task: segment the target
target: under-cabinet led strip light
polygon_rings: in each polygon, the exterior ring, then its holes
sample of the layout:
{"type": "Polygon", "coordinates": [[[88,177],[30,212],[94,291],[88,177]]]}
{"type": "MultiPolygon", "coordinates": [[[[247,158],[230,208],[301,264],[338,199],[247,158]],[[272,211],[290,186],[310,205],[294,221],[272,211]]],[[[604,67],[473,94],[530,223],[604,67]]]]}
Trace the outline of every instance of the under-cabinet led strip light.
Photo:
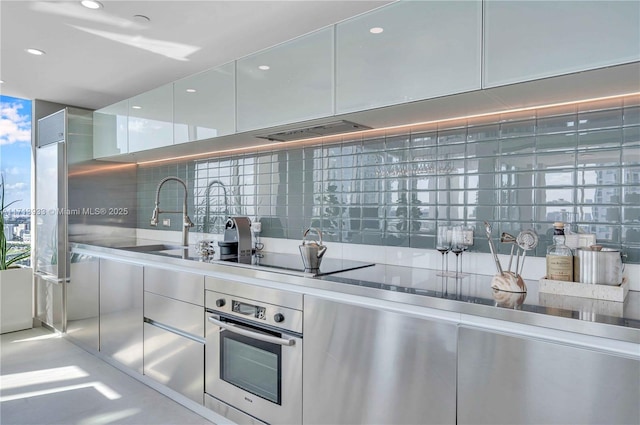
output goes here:
{"type": "Polygon", "coordinates": [[[110,165],[97,165],[91,168],[87,169],[83,169],[69,172],[68,177],[74,177],[79,175],[92,174],[96,174],[102,172],[106,172],[132,167],[137,165],[134,163],[124,163],[126,164],[110,165]]]}
{"type": "Polygon", "coordinates": [[[138,165],[146,165],[179,160],[203,158],[214,156],[218,157],[225,154],[257,151],[275,145],[279,146],[299,144],[311,144],[320,140],[330,141],[340,139],[347,135],[364,135],[392,130],[396,130],[443,123],[461,120],[466,120],[514,113],[535,110],[566,106],[608,100],[618,99],[635,96],[639,96],[640,92],[631,93],[615,95],[572,101],[561,102],[537,106],[533,106],[461,116],[450,118],[399,125],[380,128],[348,132],[330,136],[320,136],[312,138],[302,139],[285,142],[273,142],[247,147],[232,148],[228,149],[196,154],[192,154],[160,159],[143,161],[137,162],[138,165]]]}

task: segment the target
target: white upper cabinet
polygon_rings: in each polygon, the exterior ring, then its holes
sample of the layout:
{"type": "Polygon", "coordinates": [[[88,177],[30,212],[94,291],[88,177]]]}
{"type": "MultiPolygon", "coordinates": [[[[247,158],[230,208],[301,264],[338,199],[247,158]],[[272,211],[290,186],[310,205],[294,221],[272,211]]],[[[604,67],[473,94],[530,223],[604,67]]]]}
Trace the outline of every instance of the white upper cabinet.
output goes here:
{"type": "Polygon", "coordinates": [[[103,158],[128,152],[128,101],[125,100],[93,112],[93,158],[103,158]]]}
{"type": "Polygon", "coordinates": [[[173,84],[168,84],[129,99],[129,115],[128,124],[129,152],[134,152],[171,145],[173,144],[173,84]]]}
{"type": "Polygon", "coordinates": [[[235,64],[233,62],[180,80],[174,83],[174,144],[206,139],[235,133],[235,64]]]}
{"type": "Polygon", "coordinates": [[[402,1],[338,24],[336,36],[336,113],[346,113],[480,89],[481,84],[482,1],[402,1]]]}
{"type": "Polygon", "coordinates": [[[483,88],[487,88],[636,61],[640,60],[640,7],[637,1],[502,1],[486,0],[484,29],[485,51],[483,88]]]}
{"type": "Polygon", "coordinates": [[[237,65],[237,128],[239,132],[282,124],[296,122],[333,115],[333,28],[329,27],[238,60],[237,65]]]}

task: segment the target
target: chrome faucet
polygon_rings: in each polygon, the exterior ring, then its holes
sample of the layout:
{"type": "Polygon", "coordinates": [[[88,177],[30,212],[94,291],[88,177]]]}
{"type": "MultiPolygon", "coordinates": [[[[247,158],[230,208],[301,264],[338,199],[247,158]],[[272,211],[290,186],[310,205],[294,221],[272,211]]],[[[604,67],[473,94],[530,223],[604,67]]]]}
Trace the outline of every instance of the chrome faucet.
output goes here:
{"type": "Polygon", "coordinates": [[[187,214],[187,194],[188,192],[187,187],[184,181],[176,177],[166,177],[160,181],[156,190],[155,205],[151,220],[150,225],[154,227],[158,225],[160,213],[180,213],[180,211],[164,211],[159,209],[159,197],[162,186],[168,181],[175,181],[181,184],[184,189],[184,198],[182,214],[183,216],[182,241],[182,246],[188,246],[188,231],[189,227],[194,227],[193,223],[187,214]]]}
{"type": "MultiPolygon", "coordinates": [[[[204,222],[204,232],[211,232],[210,226],[211,228],[216,222],[219,216],[215,216],[213,222],[209,224],[211,212],[210,203],[210,196],[211,188],[216,185],[220,186],[222,188],[224,196],[224,218],[226,219],[229,215],[228,201],[227,192],[226,188],[223,182],[219,180],[212,180],[208,185],[206,191],[204,222]]],[[[214,211],[219,214],[221,210],[214,211]]]]}

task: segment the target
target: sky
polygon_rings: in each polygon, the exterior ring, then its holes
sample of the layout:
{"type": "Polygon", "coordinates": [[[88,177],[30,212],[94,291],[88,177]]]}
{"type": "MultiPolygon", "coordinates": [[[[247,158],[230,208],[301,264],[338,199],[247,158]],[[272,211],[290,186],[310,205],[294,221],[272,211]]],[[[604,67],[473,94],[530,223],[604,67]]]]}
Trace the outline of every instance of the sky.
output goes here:
{"type": "Polygon", "coordinates": [[[12,209],[23,209],[30,208],[31,166],[31,101],[7,96],[0,95],[0,108],[1,112],[0,123],[0,172],[4,175],[6,204],[14,200],[18,201],[9,208],[12,209]]]}

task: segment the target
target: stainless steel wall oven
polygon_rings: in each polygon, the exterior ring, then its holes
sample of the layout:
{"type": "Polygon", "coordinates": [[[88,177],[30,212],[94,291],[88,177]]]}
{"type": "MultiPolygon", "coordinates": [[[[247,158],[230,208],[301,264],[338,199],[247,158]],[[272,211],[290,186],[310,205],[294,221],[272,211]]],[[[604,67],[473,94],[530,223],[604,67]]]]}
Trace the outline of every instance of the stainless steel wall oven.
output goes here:
{"type": "MultiPolygon", "coordinates": [[[[207,311],[205,385],[205,406],[239,422],[253,422],[254,418],[266,423],[283,424],[302,423],[302,310],[281,305],[286,303],[286,296],[277,304],[270,303],[219,292],[207,291],[206,296],[207,311]]],[[[274,290],[270,290],[270,295],[274,295],[274,290]]]]}

